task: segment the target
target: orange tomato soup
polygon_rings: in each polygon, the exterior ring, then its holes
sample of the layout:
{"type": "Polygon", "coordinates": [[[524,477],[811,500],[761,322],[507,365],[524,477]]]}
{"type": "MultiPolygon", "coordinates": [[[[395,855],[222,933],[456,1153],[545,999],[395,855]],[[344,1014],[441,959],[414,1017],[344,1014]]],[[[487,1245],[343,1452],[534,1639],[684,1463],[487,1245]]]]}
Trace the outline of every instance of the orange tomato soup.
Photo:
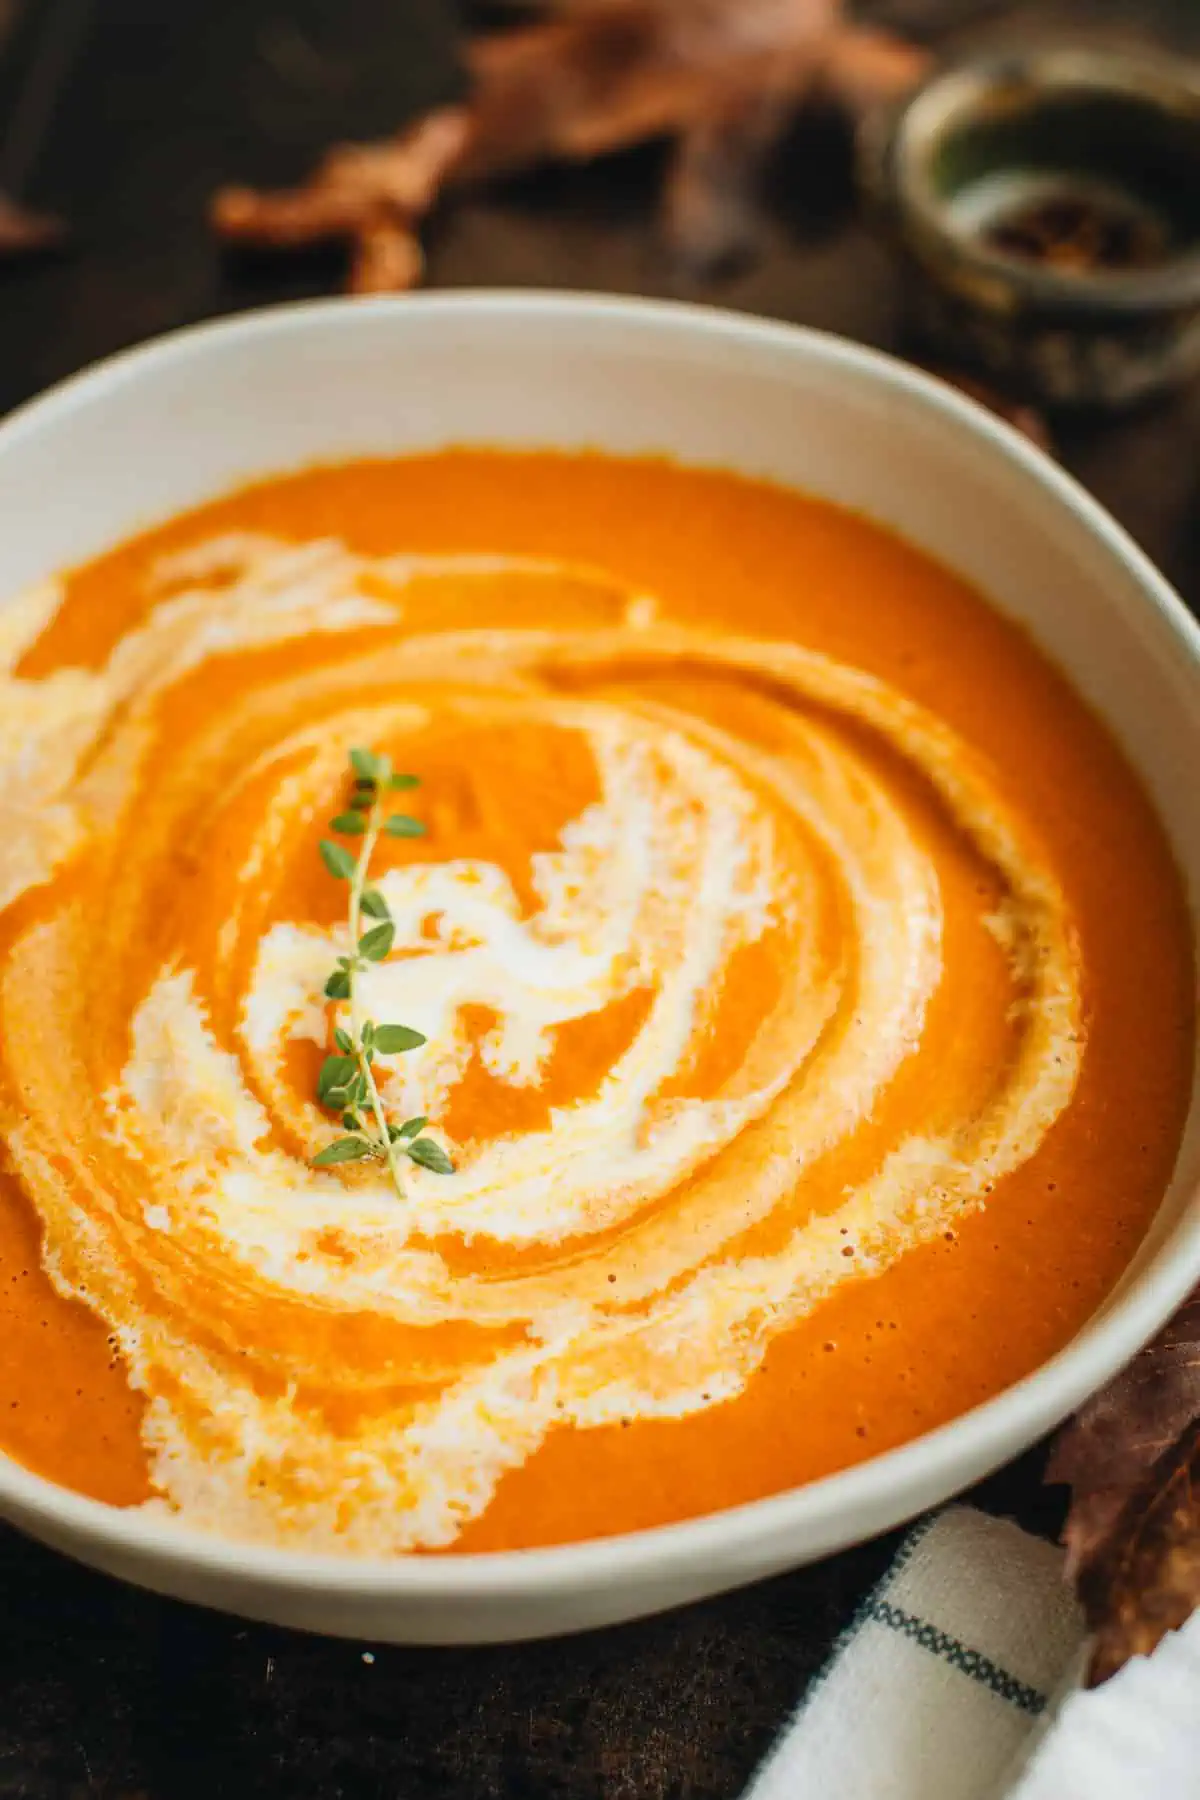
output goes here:
{"type": "Polygon", "coordinates": [[[1120,1277],[1162,1198],[1181,1134],[1192,1055],[1192,956],[1181,883],[1151,806],[1109,735],[1030,641],[952,574],[866,519],[767,485],[649,460],[469,451],[316,469],[256,485],[195,511],[0,609],[0,1445],[35,1471],[117,1505],[148,1507],[234,1538],[354,1554],[485,1550],[583,1539],[701,1514],[834,1472],[941,1424],[1023,1376],[1072,1338],[1120,1277]],[[367,745],[416,775],[424,837],[380,839],[370,874],[396,928],[388,954],[359,974],[363,1014],[416,1026],[426,1044],[374,1062],[387,1116],[424,1115],[455,1171],[313,1162],[341,1125],[316,1099],[317,1073],[349,1011],[322,990],[347,938],[347,893],[317,852],[350,794],[350,747],[367,745]]]}

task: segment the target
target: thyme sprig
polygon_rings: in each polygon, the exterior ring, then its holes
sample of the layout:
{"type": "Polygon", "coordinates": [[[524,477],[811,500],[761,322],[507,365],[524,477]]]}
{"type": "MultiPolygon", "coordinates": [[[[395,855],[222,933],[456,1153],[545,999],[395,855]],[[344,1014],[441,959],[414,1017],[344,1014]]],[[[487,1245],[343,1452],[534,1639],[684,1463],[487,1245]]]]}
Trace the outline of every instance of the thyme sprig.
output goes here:
{"type": "Polygon", "coordinates": [[[330,875],[349,884],[348,918],[351,954],[340,957],[323,990],[328,999],[348,1002],[348,1027],[338,1023],[335,1033],[336,1052],[325,1057],[318,1078],[316,1096],[321,1107],[340,1114],[346,1135],[336,1138],[312,1160],[320,1168],[357,1160],[386,1160],[397,1194],[404,1195],[402,1158],[437,1173],[453,1173],[453,1161],[434,1139],[420,1135],[428,1120],[420,1115],[396,1124],[388,1119],[373,1067],[376,1054],[400,1054],[425,1044],[422,1033],[402,1024],[380,1024],[363,1015],[359,979],[369,965],[387,959],[396,933],[383,894],[368,881],[371,858],[380,836],[408,839],[422,835],[425,827],[412,815],[387,812],[389,794],[418,786],[416,776],[394,772],[389,757],[360,747],[348,755],[355,788],[347,810],[332,818],[329,829],[340,837],[362,839],[356,857],[342,844],[330,838],[320,840],[320,855],[330,875]]]}

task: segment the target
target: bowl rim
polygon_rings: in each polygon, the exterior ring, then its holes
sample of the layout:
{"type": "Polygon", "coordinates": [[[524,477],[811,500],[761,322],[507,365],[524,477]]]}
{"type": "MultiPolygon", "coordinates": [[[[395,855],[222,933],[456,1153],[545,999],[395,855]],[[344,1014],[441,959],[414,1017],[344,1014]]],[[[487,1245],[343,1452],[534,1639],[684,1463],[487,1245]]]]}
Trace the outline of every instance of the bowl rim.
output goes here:
{"type": "MultiPolygon", "coordinates": [[[[724,1572],[712,1588],[736,1586],[742,1565],[756,1572],[766,1545],[800,1544],[806,1558],[846,1543],[837,1521],[856,1508],[870,1515],[862,1539],[902,1522],[927,1506],[931,1477],[945,1498],[962,1485],[953,1468],[975,1450],[970,1479],[1008,1459],[1010,1441],[1034,1442],[1115,1372],[1162,1325],[1200,1279],[1200,1194],[1192,1194],[1169,1239],[1140,1265],[1147,1238],[1117,1287],[1072,1342],[1014,1385],[906,1444],[804,1485],[712,1513],[626,1533],[528,1549],[364,1557],[293,1550],[223,1537],[171,1519],[93,1499],[34,1473],[0,1451],[0,1513],[86,1558],[86,1549],[133,1554],[145,1566],[175,1567],[249,1584],[260,1593],[296,1592],[385,1602],[530,1600],[649,1577],[660,1580],[713,1560],[724,1572]]],[[[55,385],[0,421],[0,453],[19,453],[22,442],[122,387],[265,336],[302,335],[313,325],[353,331],[356,321],[387,314],[402,317],[570,319],[598,329],[635,324],[667,338],[701,340],[787,358],[798,350],[943,420],[1020,472],[1072,514],[1136,583],[1143,601],[1173,636],[1200,684],[1200,624],[1121,526],[1065,471],[1008,425],[950,386],[892,356],[821,330],[714,307],[608,295],[501,288],[298,302],[253,310],[180,328],[117,353],[55,385]]]]}

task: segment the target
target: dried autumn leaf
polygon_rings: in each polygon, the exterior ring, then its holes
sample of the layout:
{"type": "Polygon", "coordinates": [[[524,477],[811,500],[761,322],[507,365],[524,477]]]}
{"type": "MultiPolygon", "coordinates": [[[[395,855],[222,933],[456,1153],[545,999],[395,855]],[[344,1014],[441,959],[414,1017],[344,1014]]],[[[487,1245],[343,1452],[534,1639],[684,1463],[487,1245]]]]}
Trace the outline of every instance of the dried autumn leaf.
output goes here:
{"type": "Polygon", "coordinates": [[[358,233],[350,283],[351,291],[362,294],[406,291],[418,285],[423,274],[424,258],[419,239],[415,233],[396,220],[384,218],[358,233]]]}
{"type": "Polygon", "coordinates": [[[1094,1640],[1088,1681],[1093,1685],[1105,1680],[1134,1655],[1150,1653],[1168,1631],[1178,1628],[1200,1604],[1200,1290],[1157,1338],[1062,1430],[1053,1448],[1045,1479],[1071,1485],[1072,1497],[1066,1532],[1069,1574],[1074,1578],[1094,1640]]]}
{"type": "Polygon", "coordinates": [[[340,148],[331,153],[304,186],[275,194],[228,188],[214,198],[212,224],[225,239],[280,247],[334,238],[356,247],[355,287],[384,285],[394,268],[397,285],[411,285],[415,260],[401,253],[397,227],[412,231],[447,188],[494,179],[551,161],[584,162],[649,138],[675,141],[665,203],[669,241],[685,262],[717,262],[752,235],[757,176],[796,107],[821,89],[857,110],[910,86],[924,70],[925,55],[894,38],[846,23],[841,0],[557,0],[535,23],[473,40],[465,50],[470,93],[463,107],[440,108],[384,144],[340,148]],[[362,245],[392,227],[387,256],[362,245]]]}
{"type": "Polygon", "coordinates": [[[330,152],[307,185],[291,190],[261,191],[243,187],[229,187],[215,195],[210,216],[217,231],[227,241],[280,249],[345,239],[356,253],[350,285],[357,292],[414,287],[421,277],[422,257],[413,226],[430,207],[448,170],[459,160],[471,127],[464,109],[449,106],[432,112],[392,140],[381,144],[339,146],[330,152]]]}

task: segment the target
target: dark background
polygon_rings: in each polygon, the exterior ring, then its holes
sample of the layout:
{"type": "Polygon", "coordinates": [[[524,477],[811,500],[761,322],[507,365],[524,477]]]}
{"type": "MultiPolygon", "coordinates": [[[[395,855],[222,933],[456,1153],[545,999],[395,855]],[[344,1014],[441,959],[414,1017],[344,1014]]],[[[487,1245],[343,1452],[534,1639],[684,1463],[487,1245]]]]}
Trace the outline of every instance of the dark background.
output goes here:
{"type": "MultiPolygon", "coordinates": [[[[311,1639],[223,1619],[124,1589],[0,1529],[0,1800],[10,1796],[161,1800],[263,1795],[540,1800],[697,1800],[736,1795],[894,1545],[885,1539],[766,1585],[661,1619],[564,1642],[477,1651],[410,1651],[311,1639]]],[[[341,276],[336,258],[250,264],[223,261],[204,228],[205,199],[221,180],[296,180],[330,139],[381,134],[456,89],[455,28],[481,10],[447,0],[0,0],[0,189],[67,212],[77,230],[72,255],[46,264],[0,267],[0,413],[100,355],[172,326],[244,306],[331,291],[341,276]]],[[[827,121],[800,121],[773,174],[770,235],[761,261],[718,285],[685,289],[662,267],[653,230],[656,152],[639,150],[593,170],[548,174],[458,207],[428,234],[430,284],[566,287],[687,295],[822,327],[889,348],[904,348],[888,258],[853,215],[848,133],[827,121]]],[[[1058,424],[1060,457],[1125,523],[1195,606],[1200,600],[1200,388],[1118,421],[1058,424]]],[[[1200,3],[1186,0],[1045,0],[1037,6],[974,0],[866,0],[857,10],[940,48],[1013,33],[1072,30],[1166,41],[1200,55],[1200,3]]],[[[1060,1525],[1060,1498],[1042,1489],[1037,1450],[984,1485],[975,1500],[1050,1536],[1060,1525]]]]}

